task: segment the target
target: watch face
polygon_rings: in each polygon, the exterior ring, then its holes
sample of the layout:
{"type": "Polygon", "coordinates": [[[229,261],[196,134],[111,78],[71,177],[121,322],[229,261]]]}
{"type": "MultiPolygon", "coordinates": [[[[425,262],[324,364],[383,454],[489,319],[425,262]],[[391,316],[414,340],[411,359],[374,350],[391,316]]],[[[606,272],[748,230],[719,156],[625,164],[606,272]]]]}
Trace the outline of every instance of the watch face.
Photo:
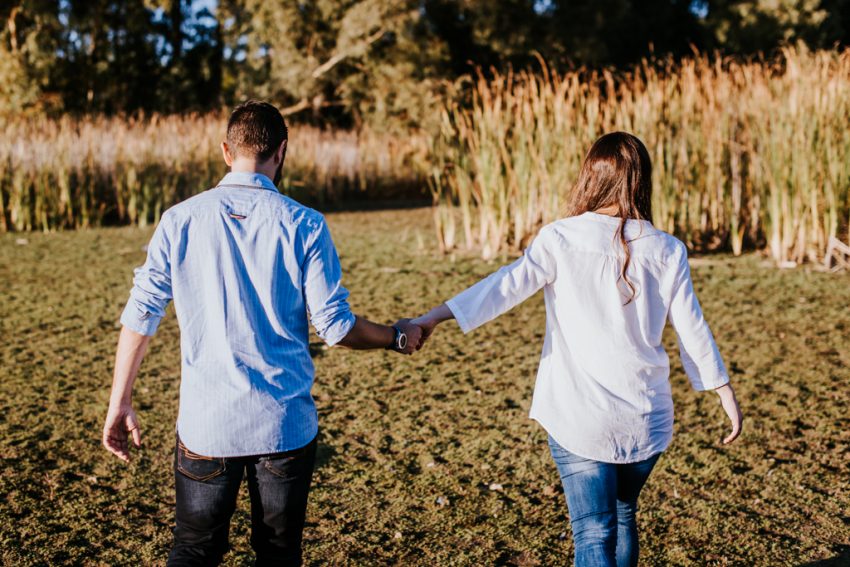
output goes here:
{"type": "Polygon", "coordinates": [[[406,348],[407,344],[407,338],[406,334],[402,332],[403,333],[400,333],[398,337],[397,344],[399,350],[403,350],[406,348]]]}

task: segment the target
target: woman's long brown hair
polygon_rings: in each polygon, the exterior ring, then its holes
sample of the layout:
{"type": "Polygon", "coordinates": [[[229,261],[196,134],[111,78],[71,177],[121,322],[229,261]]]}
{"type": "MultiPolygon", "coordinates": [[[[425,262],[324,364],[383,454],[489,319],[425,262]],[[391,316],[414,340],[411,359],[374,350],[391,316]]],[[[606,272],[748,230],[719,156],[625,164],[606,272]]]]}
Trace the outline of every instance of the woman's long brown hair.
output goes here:
{"type": "Polygon", "coordinates": [[[626,254],[619,276],[632,292],[625,304],[631,303],[636,294],[636,288],[626,275],[630,262],[630,250],[624,232],[627,219],[639,219],[652,222],[651,200],[652,186],[652,168],[650,156],[644,144],[634,135],[623,132],[613,132],[602,136],[591,147],[586,156],[567,208],[567,216],[575,216],[609,207],[616,207],[620,221],[615,237],[619,239],[626,254]]]}

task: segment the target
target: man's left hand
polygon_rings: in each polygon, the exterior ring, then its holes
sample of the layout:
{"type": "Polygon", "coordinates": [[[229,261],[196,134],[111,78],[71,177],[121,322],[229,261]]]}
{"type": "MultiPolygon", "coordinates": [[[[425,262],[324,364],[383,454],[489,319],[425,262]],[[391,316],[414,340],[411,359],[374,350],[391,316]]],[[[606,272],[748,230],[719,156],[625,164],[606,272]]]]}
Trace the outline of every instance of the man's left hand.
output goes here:
{"type": "Polygon", "coordinates": [[[412,323],[410,319],[404,318],[406,319],[401,319],[395,323],[395,326],[407,335],[407,345],[401,352],[404,354],[411,354],[420,348],[422,337],[422,328],[412,323]]]}

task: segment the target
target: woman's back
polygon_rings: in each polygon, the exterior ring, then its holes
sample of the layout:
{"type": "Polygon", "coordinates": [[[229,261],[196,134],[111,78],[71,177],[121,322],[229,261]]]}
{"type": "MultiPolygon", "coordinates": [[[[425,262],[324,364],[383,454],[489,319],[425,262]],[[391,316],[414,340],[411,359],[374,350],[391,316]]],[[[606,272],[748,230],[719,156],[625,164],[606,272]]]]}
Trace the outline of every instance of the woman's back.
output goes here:
{"type": "Polygon", "coordinates": [[[588,151],[567,204],[566,217],[543,228],[522,257],[415,320],[427,339],[440,322],[455,318],[465,333],[502,314],[543,288],[547,312],[545,337],[530,415],[549,432],[548,444],[563,484],[571,521],[577,566],[638,565],[637,501],[643,485],[672,438],[673,416],[668,357],[661,343],[666,320],[671,321],[678,335],[683,365],[695,390],[715,389],[733,427],[723,443],[732,443],[740,434],[743,418],[718,350],[694,293],[684,244],[652,226],[652,165],[646,146],[633,134],[614,132],[601,136],[588,151]]]}
{"type": "Polygon", "coordinates": [[[645,221],[628,220],[624,228],[630,254],[627,280],[620,276],[626,255],[616,235],[621,219],[590,212],[546,225],[520,260],[503,268],[446,303],[466,332],[518,304],[543,286],[547,312],[546,333],[531,413],[561,446],[576,454],[599,461],[622,463],[640,461],[667,448],[672,436],[673,409],[669,380],[669,359],[661,343],[663,328],[669,317],[679,333],[684,365],[695,389],[719,388],[729,379],[693,292],[684,244],[645,221]]]}

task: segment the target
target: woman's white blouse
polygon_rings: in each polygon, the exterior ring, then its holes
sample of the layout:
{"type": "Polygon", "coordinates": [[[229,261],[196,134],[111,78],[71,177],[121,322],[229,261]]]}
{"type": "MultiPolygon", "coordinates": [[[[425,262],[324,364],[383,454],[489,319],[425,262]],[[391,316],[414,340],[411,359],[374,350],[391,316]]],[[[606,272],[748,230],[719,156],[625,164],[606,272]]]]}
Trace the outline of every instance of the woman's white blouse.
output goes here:
{"type": "Polygon", "coordinates": [[[627,275],[638,293],[628,304],[629,289],[619,276],[625,252],[615,235],[620,219],[590,212],[546,225],[521,257],[446,302],[465,334],[519,304],[543,287],[546,309],[546,332],[530,414],[564,449],[583,457],[605,462],[622,463],[641,461],[667,448],[673,435],[673,405],[669,380],[669,359],[662,345],[662,332],[668,318],[677,332],[683,365],[695,390],[716,389],[730,380],[694,292],[684,243],[644,221],[628,220],[624,232],[630,242],[631,260],[627,275]]]}

